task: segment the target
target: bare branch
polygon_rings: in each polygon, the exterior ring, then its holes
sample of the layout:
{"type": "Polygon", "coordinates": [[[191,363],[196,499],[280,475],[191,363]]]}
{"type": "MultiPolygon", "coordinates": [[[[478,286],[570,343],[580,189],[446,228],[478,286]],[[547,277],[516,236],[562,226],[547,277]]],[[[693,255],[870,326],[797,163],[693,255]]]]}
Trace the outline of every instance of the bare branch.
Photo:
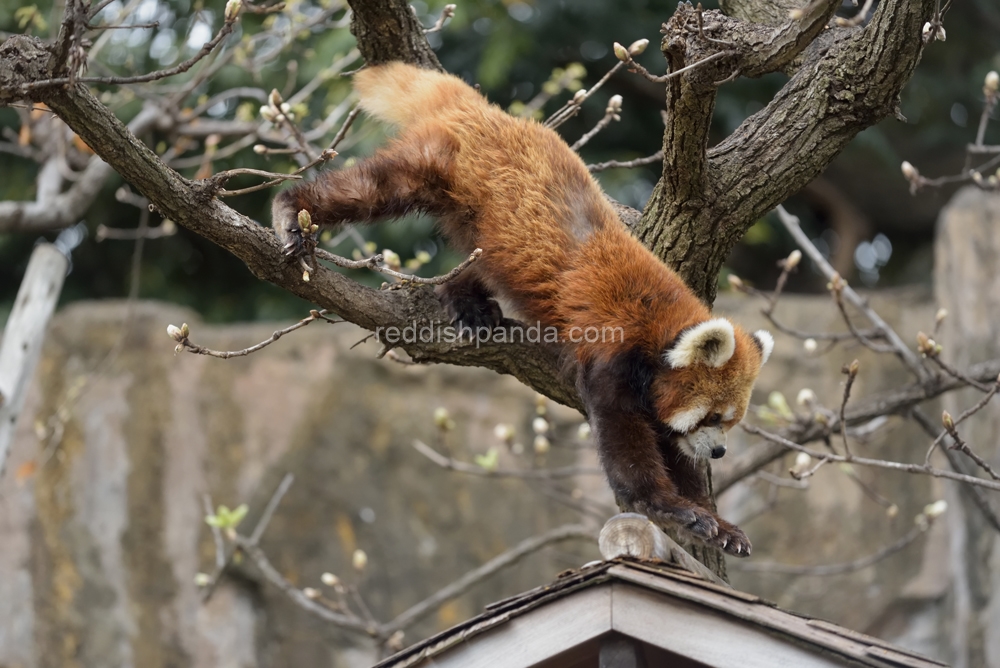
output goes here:
{"type": "Polygon", "coordinates": [[[1000,491],[1000,483],[936,468],[930,466],[895,462],[859,457],[848,457],[834,454],[815,451],[775,434],[771,433],[752,425],[741,423],[741,427],[746,431],[788,449],[805,453],[814,458],[884,469],[901,471],[949,479],[994,490],[1000,491]]]}
{"type": "Polygon", "coordinates": [[[787,564],[772,562],[741,562],[731,566],[736,570],[747,572],[774,573],[803,576],[832,576],[855,572],[873,565],[901,551],[910,545],[927,531],[929,523],[917,524],[906,534],[894,542],[869,555],[844,563],[812,566],[787,564]]]}
{"type": "Polygon", "coordinates": [[[602,475],[602,470],[575,466],[556,468],[525,469],[517,470],[490,468],[464,462],[444,456],[420,440],[414,440],[412,444],[414,449],[440,467],[445,469],[487,478],[555,479],[585,475],[602,475]]]}
{"type": "Polygon", "coordinates": [[[21,87],[21,93],[26,94],[40,88],[65,85],[74,83],[119,85],[151,82],[184,73],[208,55],[233,31],[237,16],[225,20],[223,25],[213,39],[205,43],[195,56],[173,67],[142,75],[105,77],[63,77],[39,80],[26,83],[21,87]]]}
{"type": "Polygon", "coordinates": [[[440,590],[436,593],[405,611],[383,626],[382,631],[383,635],[390,635],[411,625],[444,603],[460,595],[479,582],[506,567],[550,544],[571,539],[584,539],[593,540],[597,533],[580,524],[570,524],[561,526],[525,540],[509,550],[497,556],[440,590]]]}
{"type": "MultiPolygon", "coordinates": [[[[881,331],[892,346],[896,354],[914,373],[918,379],[924,380],[928,378],[929,373],[912,350],[908,347],[888,324],[849,286],[845,282],[842,287],[843,295],[870,320],[872,324],[881,331]]],[[[801,229],[798,218],[788,213],[780,204],[776,209],[780,220],[802,250],[809,256],[824,275],[832,282],[840,276],[816,248],[801,229]]]]}
{"type": "Polygon", "coordinates": [[[324,310],[311,310],[309,316],[290,326],[274,332],[270,338],[252,346],[236,351],[219,351],[203,347],[192,343],[186,332],[186,323],[179,328],[172,325],[168,326],[168,333],[178,344],[176,349],[179,353],[182,350],[195,354],[205,355],[225,359],[246,356],[262,349],[273,343],[286,334],[306,326],[317,320],[323,320],[332,324],[345,321],[332,319],[325,317],[330,311],[324,310]]]}
{"type": "Polygon", "coordinates": [[[588,170],[592,173],[595,173],[615,168],[632,168],[663,161],[663,151],[661,150],[649,156],[628,161],[617,161],[615,160],[587,165],[588,170]]]}

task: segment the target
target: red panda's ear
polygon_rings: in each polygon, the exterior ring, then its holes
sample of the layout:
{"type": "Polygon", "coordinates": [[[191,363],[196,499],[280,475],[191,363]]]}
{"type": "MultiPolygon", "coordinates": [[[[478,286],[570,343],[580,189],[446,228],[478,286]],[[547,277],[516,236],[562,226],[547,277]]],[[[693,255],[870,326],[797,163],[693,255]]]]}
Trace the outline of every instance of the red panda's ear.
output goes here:
{"type": "Polygon", "coordinates": [[[733,326],[727,319],[717,318],[701,323],[684,331],[670,348],[665,351],[664,360],[671,368],[678,369],[701,363],[711,367],[720,367],[732,357],[735,351],[735,335],[733,326]]]}
{"type": "Polygon", "coordinates": [[[767,362],[773,350],[774,342],[772,335],[767,330],[757,330],[752,336],[759,347],[762,355],[761,365],[767,362]]]}

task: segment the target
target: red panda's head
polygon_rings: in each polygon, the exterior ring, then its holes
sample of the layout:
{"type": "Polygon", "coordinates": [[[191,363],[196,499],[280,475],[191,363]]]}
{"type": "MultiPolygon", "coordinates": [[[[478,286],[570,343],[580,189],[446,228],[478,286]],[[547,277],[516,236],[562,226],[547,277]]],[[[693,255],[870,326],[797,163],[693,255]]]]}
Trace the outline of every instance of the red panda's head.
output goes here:
{"type": "Polygon", "coordinates": [[[720,458],[726,452],[726,432],[741,420],[746,413],[752,389],[761,367],[767,360],[773,348],[773,339],[767,331],[761,330],[750,334],[723,318],[714,318],[683,330],[663,353],[663,370],[653,379],[652,390],[654,406],[658,419],[679,435],[678,441],[681,451],[693,458],[720,458]]]}

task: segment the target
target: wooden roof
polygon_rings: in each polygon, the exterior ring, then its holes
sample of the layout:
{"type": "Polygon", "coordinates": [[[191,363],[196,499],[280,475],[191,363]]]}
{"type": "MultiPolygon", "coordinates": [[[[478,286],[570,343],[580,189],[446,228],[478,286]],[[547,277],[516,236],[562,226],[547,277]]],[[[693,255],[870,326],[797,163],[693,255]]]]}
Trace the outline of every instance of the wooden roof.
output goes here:
{"type": "Polygon", "coordinates": [[[772,668],[776,666],[870,666],[880,668],[940,668],[947,665],[908,651],[878,639],[816,619],[782,610],[761,598],[706,581],[688,571],[664,564],[622,558],[590,564],[562,574],[552,583],[488,606],[482,614],[410,647],[378,664],[375,668],[405,668],[413,666],[447,666],[509,668],[539,665],[558,655],[562,659],[553,665],[570,666],[572,651],[614,631],[686,658],[694,665],[772,668]]]}

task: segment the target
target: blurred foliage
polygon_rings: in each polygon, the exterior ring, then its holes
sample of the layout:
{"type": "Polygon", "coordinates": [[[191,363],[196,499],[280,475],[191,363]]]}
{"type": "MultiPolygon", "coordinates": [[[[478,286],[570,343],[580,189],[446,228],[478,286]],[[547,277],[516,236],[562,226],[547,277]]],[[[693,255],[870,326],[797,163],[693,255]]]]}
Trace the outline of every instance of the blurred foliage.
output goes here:
{"type": "MultiPolygon", "coordinates": [[[[926,273],[934,216],[950,191],[909,196],[898,166],[908,159],[930,176],[957,171],[980,115],[982,78],[990,68],[1000,68],[1000,12],[991,0],[956,3],[947,17],[948,42],[932,44],[900,103],[909,124],[889,120],[861,134],[828,171],[828,178],[871,219],[871,235],[882,231],[896,252],[881,267],[878,285],[920,278],[926,273]]],[[[658,45],[660,24],[671,15],[675,3],[658,0],[462,0],[453,19],[441,32],[428,35],[446,69],[480,86],[498,105],[518,111],[538,93],[559,67],[582,69],[581,84],[588,88],[615,63],[610,44],[648,38],[653,44],[638,60],[655,73],[665,68],[658,45]]],[[[309,307],[276,287],[259,282],[228,253],[182,229],[174,236],[146,241],[139,295],[189,305],[212,321],[298,317],[309,307]]],[[[256,54],[275,45],[261,44],[251,53],[246,41],[280,16],[243,15],[239,36],[225,47],[245,50],[196,91],[187,104],[191,106],[235,85],[295,91],[354,46],[348,28],[301,30],[279,60],[261,63],[256,54]]],[[[167,66],[191,55],[220,25],[224,0],[138,0],[134,21],[159,21],[156,29],[117,30],[100,56],[105,69],[119,73],[143,72],[167,66]]],[[[571,142],[599,121],[611,94],[625,97],[621,122],[612,124],[581,151],[586,162],[630,159],[655,153],[662,139],[662,88],[624,72],[610,81],[560,132],[571,142]]],[[[74,253],[72,270],[62,300],[121,297],[127,294],[132,241],[96,240],[93,234],[74,253]]],[[[424,275],[445,271],[459,259],[434,236],[432,220],[421,218],[359,230],[377,248],[393,248],[405,262],[421,253],[424,275]]],[[[713,141],[723,138],[748,116],[763,108],[785,81],[779,74],[755,80],[742,79],[722,87],[717,101],[713,141]]],[[[791,250],[790,240],[769,220],[756,225],[731,260],[740,275],[763,286],[774,278],[773,262],[791,250]]],[[[46,35],[58,26],[61,7],[44,0],[28,7],[16,0],[0,0],[0,31],[46,35]]],[[[0,234],[0,320],[12,301],[36,236],[0,234]]],[[[644,204],[659,174],[654,168],[604,171],[599,180],[614,198],[638,208],[644,204]]],[[[138,210],[113,197],[122,180],[114,177],[85,218],[92,233],[99,224],[124,228],[138,225],[138,210]]],[[[33,199],[36,164],[0,151],[0,199],[33,199]]],[[[337,75],[324,81],[297,112],[320,119],[349,93],[349,81],[337,75]]],[[[369,153],[384,140],[379,126],[361,119],[333,168],[369,153]]],[[[290,158],[258,156],[247,150],[211,164],[214,171],[240,166],[286,172],[294,168],[290,158]]],[[[126,121],[141,108],[136,90],[102,89],[102,99],[126,121]]],[[[269,192],[258,192],[230,200],[243,213],[267,225],[269,192]]],[[[260,104],[232,99],[212,109],[211,116],[253,118],[260,104]]],[[[8,141],[21,126],[18,110],[0,108],[0,141],[8,141]]],[[[821,213],[793,201],[807,228],[818,238],[827,226],[821,213]]],[[[412,2],[424,25],[432,25],[444,1],[412,2]]],[[[326,0],[291,0],[296,11],[321,11],[326,0]]],[[[559,108],[571,93],[564,91],[546,104],[545,114],[559,108]]],[[[349,256],[357,244],[349,238],[334,250],[349,256]]],[[[103,15],[110,18],[122,10],[123,0],[115,0],[103,15]]],[[[1000,143],[1000,124],[994,123],[986,143],[1000,143]]],[[[353,276],[377,286],[381,278],[356,271],[353,276]]],[[[152,145],[164,152],[169,137],[152,137],[152,145]]],[[[179,170],[192,178],[198,167],[179,170]]]]}

